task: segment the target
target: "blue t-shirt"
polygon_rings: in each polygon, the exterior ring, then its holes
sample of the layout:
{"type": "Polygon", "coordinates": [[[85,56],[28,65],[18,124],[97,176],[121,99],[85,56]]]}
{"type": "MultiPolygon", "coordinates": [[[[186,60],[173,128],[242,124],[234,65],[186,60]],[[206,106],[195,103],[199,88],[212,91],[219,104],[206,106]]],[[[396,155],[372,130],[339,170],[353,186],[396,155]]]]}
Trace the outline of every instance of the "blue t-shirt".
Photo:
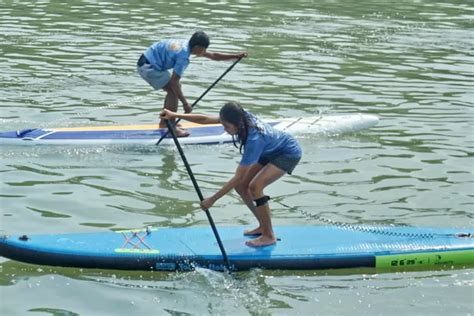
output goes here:
{"type": "Polygon", "coordinates": [[[145,57],[150,63],[154,69],[161,71],[173,69],[176,74],[181,77],[188,65],[191,52],[189,49],[189,40],[170,39],[168,40],[163,40],[155,43],[148,48],[144,53],[145,57]]]}
{"type": "Polygon", "coordinates": [[[257,163],[261,157],[272,157],[280,155],[283,155],[289,158],[299,159],[302,155],[302,151],[297,141],[289,134],[274,128],[267,123],[263,122],[253,115],[246,111],[246,113],[255,127],[249,127],[248,135],[240,165],[245,166],[251,165],[257,163]]]}

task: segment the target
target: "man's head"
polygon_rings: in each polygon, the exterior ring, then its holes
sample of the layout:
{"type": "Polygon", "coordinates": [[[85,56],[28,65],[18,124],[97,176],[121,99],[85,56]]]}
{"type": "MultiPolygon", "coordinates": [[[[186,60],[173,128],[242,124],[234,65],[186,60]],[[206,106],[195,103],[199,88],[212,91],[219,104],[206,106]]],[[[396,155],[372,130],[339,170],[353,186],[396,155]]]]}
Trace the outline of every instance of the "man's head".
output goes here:
{"type": "Polygon", "coordinates": [[[191,52],[191,54],[197,55],[201,55],[206,52],[206,50],[209,46],[210,45],[210,41],[208,36],[205,32],[201,31],[196,31],[192,36],[189,42],[189,48],[191,52]]]}

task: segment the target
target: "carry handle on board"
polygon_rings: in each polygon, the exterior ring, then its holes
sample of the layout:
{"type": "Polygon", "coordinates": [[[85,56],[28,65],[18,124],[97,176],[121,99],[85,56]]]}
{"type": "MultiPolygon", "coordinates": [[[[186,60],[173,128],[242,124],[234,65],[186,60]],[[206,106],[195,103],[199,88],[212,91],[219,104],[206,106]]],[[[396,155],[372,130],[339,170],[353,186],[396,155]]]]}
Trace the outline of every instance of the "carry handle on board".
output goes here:
{"type": "MultiPolygon", "coordinates": [[[[179,142],[173,127],[169,120],[165,120],[168,130],[171,134],[175,144],[178,150],[195,189],[201,202],[204,198],[196,180],[187,160],[185,155],[179,142]]],[[[224,262],[226,266],[228,271],[231,272],[230,265],[227,255],[214,222],[212,217],[208,209],[204,209],[206,215],[211,226],[216,239],[222,254],[224,262]]]]}
{"type": "MultiPolygon", "coordinates": [[[[195,105],[212,89],[228,72],[233,69],[233,68],[242,58],[243,57],[239,57],[232,65],[228,67],[228,68],[212,85],[206,90],[204,92],[192,105],[191,107],[194,108],[195,105]]],[[[156,143],[156,146],[158,146],[165,137],[169,135],[168,134],[170,131],[169,126],[168,129],[161,137],[156,143]]],[[[178,119],[175,124],[176,125],[182,119],[178,119]]]]}

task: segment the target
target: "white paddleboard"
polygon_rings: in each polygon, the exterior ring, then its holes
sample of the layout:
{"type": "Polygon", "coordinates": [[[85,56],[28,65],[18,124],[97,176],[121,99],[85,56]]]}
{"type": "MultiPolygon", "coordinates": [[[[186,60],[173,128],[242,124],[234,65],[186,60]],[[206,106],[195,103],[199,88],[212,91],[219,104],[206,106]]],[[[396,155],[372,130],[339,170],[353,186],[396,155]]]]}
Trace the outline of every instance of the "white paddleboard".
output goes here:
{"type": "MultiPolygon", "coordinates": [[[[50,128],[36,128],[13,131],[0,132],[0,144],[23,145],[36,144],[59,145],[93,145],[116,144],[153,145],[166,133],[167,128],[159,128],[157,124],[147,124],[143,125],[123,125],[80,127],[50,128]]],[[[349,115],[335,115],[295,118],[274,119],[264,120],[276,128],[287,132],[293,135],[306,133],[315,134],[339,134],[355,132],[375,126],[379,120],[377,116],[369,114],[353,114],[349,115]]],[[[188,122],[182,122],[183,128],[187,129],[191,134],[187,137],[180,138],[180,144],[218,144],[232,141],[232,137],[225,132],[221,124],[202,125],[188,122]]],[[[171,145],[173,141],[170,135],[162,141],[162,145],[171,145]]]]}

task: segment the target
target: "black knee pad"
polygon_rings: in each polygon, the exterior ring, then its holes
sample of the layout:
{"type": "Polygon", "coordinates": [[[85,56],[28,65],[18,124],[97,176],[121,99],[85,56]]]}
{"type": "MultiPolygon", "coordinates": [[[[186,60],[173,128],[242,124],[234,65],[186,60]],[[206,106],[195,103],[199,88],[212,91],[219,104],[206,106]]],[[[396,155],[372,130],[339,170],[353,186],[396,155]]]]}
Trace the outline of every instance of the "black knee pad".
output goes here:
{"type": "Polygon", "coordinates": [[[270,197],[265,195],[265,196],[262,197],[254,200],[256,207],[257,207],[267,204],[270,199],[271,199],[270,197]]]}

